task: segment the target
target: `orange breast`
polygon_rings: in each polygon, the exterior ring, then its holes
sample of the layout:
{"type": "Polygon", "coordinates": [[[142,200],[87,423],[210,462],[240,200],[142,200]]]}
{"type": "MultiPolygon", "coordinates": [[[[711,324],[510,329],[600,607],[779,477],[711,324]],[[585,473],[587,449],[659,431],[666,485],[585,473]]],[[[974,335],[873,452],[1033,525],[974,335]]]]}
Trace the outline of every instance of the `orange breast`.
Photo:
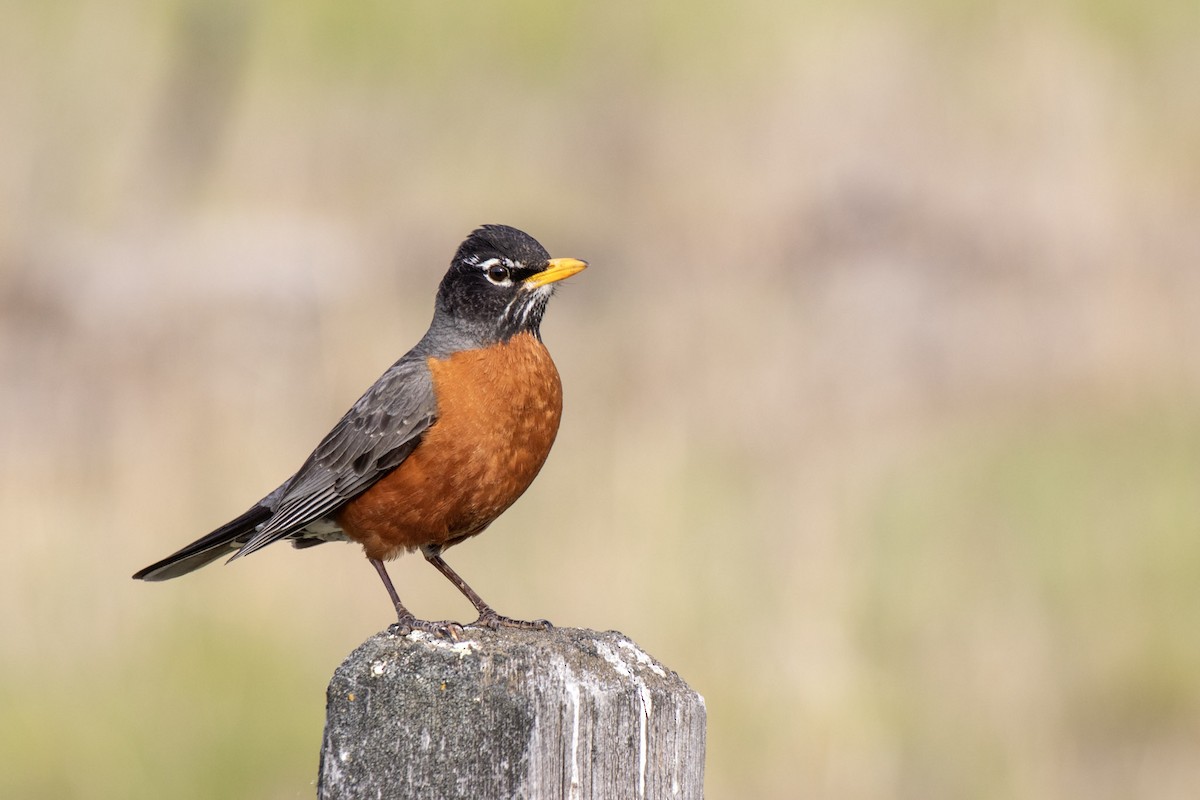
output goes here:
{"type": "Polygon", "coordinates": [[[439,416],[416,448],[400,466],[344,507],[336,519],[347,535],[362,544],[368,558],[392,559],[404,551],[431,544],[448,545],[481,532],[528,488],[548,456],[560,423],[562,405],[561,382],[546,347],[530,334],[518,334],[506,343],[483,350],[458,352],[446,359],[429,359],[439,416]]]}

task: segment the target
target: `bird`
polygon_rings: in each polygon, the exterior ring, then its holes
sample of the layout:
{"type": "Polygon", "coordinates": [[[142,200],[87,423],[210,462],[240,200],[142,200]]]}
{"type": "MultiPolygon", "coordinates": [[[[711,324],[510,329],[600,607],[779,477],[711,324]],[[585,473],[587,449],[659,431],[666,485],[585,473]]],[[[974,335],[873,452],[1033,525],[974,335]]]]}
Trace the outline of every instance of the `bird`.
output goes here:
{"type": "Polygon", "coordinates": [[[354,403],[293,475],[242,514],[133,576],[135,580],[162,581],[185,575],[225,556],[231,562],[284,539],[300,549],[334,540],[358,543],[383,583],[398,617],[391,630],[405,634],[417,630],[457,638],[463,628],[458,622],[421,620],[402,603],[383,562],[417,550],[473,604],[479,616],[469,627],[541,629],[552,627],[546,620],[525,621],[499,615],[443,559],[444,550],[484,531],[525,492],[541,469],[557,436],[562,413],[562,381],[539,332],[545,309],[559,282],[587,268],[585,260],[552,257],[536,239],[514,227],[486,224],[473,231],[458,248],[437,291],[433,317],[426,334],[354,403]]]}

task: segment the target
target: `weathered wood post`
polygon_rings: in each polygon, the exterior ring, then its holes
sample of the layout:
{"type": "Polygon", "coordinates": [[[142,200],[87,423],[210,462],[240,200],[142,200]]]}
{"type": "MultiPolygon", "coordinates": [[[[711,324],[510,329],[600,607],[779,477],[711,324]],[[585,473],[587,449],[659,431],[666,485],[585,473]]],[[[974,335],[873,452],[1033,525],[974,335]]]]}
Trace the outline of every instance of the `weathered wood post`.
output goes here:
{"type": "Polygon", "coordinates": [[[364,643],[337,669],[327,690],[327,716],[318,784],[319,800],[430,798],[496,798],[621,800],[702,797],[705,748],[705,708],[703,698],[621,633],[559,628],[549,631],[467,629],[459,643],[417,632],[403,637],[381,632],[364,643]]]}

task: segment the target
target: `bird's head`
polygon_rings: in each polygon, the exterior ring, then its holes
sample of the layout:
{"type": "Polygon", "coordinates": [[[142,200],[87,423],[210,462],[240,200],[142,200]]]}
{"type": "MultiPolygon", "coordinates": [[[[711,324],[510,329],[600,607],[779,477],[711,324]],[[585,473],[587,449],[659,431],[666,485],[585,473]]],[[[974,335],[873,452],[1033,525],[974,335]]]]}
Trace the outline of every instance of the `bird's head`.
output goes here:
{"type": "Polygon", "coordinates": [[[502,225],[485,225],[476,230],[460,245],[439,288],[434,326],[444,326],[481,344],[505,341],[521,331],[540,336],[540,325],[546,305],[558,282],[587,268],[586,262],[569,258],[553,258],[535,239],[520,230],[502,225]]]}

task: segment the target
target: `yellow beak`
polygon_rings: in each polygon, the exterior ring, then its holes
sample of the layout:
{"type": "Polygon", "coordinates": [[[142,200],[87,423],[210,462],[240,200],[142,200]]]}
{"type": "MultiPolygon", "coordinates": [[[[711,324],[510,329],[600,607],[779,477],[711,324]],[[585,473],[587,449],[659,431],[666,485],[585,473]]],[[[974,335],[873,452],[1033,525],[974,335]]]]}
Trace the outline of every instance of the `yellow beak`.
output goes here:
{"type": "Polygon", "coordinates": [[[536,288],[565,279],[583,270],[588,266],[587,262],[570,258],[557,258],[549,261],[546,269],[525,279],[524,284],[532,288],[536,288]]]}

